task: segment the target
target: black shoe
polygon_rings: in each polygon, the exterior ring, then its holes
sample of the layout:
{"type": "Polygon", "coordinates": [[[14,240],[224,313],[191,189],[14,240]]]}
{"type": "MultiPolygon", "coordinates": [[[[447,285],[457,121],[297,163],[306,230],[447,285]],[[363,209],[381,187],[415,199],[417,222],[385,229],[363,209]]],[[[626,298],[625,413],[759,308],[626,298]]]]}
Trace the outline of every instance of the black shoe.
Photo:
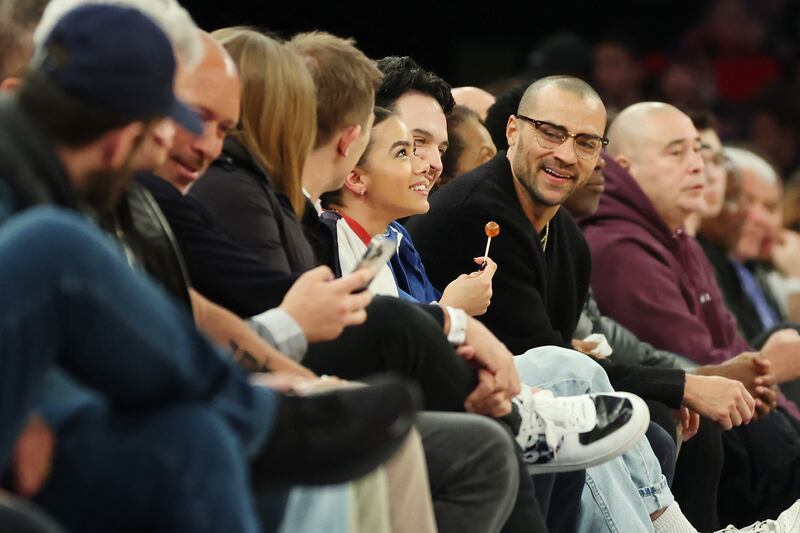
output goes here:
{"type": "Polygon", "coordinates": [[[416,386],[392,378],[383,377],[368,381],[368,386],[345,388],[302,397],[282,396],[279,406],[272,437],[251,466],[253,484],[257,490],[289,485],[321,485],[342,483],[364,476],[386,461],[397,449],[413,426],[414,416],[421,404],[421,396],[416,386]]]}

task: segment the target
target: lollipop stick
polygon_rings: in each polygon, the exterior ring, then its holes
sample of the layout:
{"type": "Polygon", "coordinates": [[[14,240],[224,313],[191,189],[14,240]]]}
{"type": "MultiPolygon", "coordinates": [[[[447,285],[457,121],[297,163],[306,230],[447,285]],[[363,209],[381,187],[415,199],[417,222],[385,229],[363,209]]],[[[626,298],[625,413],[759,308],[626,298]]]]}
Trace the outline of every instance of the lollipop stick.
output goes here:
{"type": "Polygon", "coordinates": [[[488,236],[487,240],[487,244],[485,250],[483,263],[479,266],[479,270],[482,271],[485,269],[488,264],[486,259],[488,258],[488,253],[489,251],[492,238],[488,236]]]}
{"type": "Polygon", "coordinates": [[[499,235],[500,229],[499,225],[493,221],[488,221],[484,227],[484,230],[487,236],[487,243],[484,255],[484,260],[479,268],[480,272],[484,270],[488,264],[488,255],[492,238],[499,235]]]}

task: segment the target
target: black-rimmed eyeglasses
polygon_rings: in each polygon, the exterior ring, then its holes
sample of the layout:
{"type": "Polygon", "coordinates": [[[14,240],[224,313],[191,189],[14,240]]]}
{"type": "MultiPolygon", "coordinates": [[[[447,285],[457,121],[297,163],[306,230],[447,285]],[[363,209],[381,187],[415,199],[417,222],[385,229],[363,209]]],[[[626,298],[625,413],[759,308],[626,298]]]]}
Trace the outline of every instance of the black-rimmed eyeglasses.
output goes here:
{"type": "Polygon", "coordinates": [[[542,148],[549,149],[554,149],[560,146],[569,138],[573,138],[573,145],[576,156],[580,158],[589,160],[595,158],[598,154],[608,143],[608,139],[600,136],[586,133],[572,133],[562,126],[544,121],[537,120],[517,113],[517,118],[529,123],[534,126],[534,135],[542,148]]]}

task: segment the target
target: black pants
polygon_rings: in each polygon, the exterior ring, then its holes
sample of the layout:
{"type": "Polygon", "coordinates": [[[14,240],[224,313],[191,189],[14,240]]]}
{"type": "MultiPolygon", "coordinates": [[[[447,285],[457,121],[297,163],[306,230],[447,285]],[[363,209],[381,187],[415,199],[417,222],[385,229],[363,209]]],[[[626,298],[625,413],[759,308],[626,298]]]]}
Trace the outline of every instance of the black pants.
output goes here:
{"type": "MultiPolygon", "coordinates": [[[[752,340],[751,344],[756,349],[761,350],[768,339],[775,332],[784,329],[794,329],[800,333],[800,324],[789,322],[783,322],[763,332],[752,340]]],[[[796,380],[790,382],[784,383],[780,385],[780,389],[789,400],[800,406],[800,380],[796,380]]]]}
{"type": "Polygon", "coordinates": [[[424,396],[426,410],[447,411],[464,411],[463,402],[477,384],[477,373],[454,350],[442,332],[441,328],[431,316],[414,305],[397,298],[377,296],[367,308],[367,322],[360,326],[346,328],[341,336],[335,340],[310,345],[303,364],[316,373],[336,375],[340,378],[358,380],[375,373],[390,372],[412,379],[419,384],[424,396]]]}
{"type": "MultiPolygon", "coordinates": [[[[417,428],[422,439],[437,525],[441,533],[466,531],[497,532],[505,525],[504,531],[545,531],[545,523],[531,489],[526,489],[522,486],[516,443],[504,426],[486,417],[461,413],[423,412],[417,418],[417,428]],[[523,488],[524,492],[521,498],[518,488],[523,488]]],[[[531,486],[530,476],[526,476],[527,486],[531,486]]]]}
{"type": "Polygon", "coordinates": [[[723,466],[722,429],[709,419],[701,418],[698,434],[691,439],[683,443],[678,455],[674,477],[671,488],[675,497],[688,520],[700,531],[713,531],[721,528],[717,507],[721,473],[723,466]]]}
{"type": "Polygon", "coordinates": [[[797,422],[780,408],[764,419],[723,433],[724,466],[720,483],[718,511],[721,523],[731,523],[738,526],[746,525],[760,519],[774,518],[800,498],[800,433],[797,422]]]}
{"type": "MultiPolygon", "coordinates": [[[[440,326],[431,316],[414,305],[397,298],[376,297],[367,309],[367,322],[360,326],[347,328],[337,340],[311,345],[303,361],[304,365],[316,372],[356,380],[381,372],[391,372],[414,380],[423,390],[426,410],[463,411],[463,402],[477,385],[476,373],[454,350],[443,334],[440,326]]],[[[582,489],[583,477],[580,472],[567,475],[535,476],[536,489],[518,449],[517,458],[520,469],[520,485],[517,501],[503,531],[547,531],[541,520],[543,514],[554,521],[550,531],[570,531],[569,523],[576,524],[581,491],[574,489],[578,478],[582,489]],[[537,501],[548,502],[540,508],[537,501]],[[547,478],[540,483],[539,477],[547,478]]]]}
{"type": "MultiPolygon", "coordinates": [[[[576,531],[580,506],[580,500],[585,482],[586,470],[564,473],[540,475],[534,476],[536,497],[541,508],[546,510],[546,518],[547,530],[551,533],[570,533],[576,531]]],[[[522,526],[516,531],[526,531],[522,526]]]]}
{"type": "Polygon", "coordinates": [[[517,501],[502,531],[503,533],[526,532],[572,533],[576,530],[582,492],[585,481],[586,470],[555,474],[527,475],[527,467],[520,449],[516,447],[516,458],[520,473],[517,501]]]}
{"type": "Polygon", "coordinates": [[[707,419],[701,419],[698,433],[691,439],[682,444],[676,460],[674,453],[677,442],[676,421],[671,408],[659,402],[647,401],[651,416],[651,422],[664,429],[674,443],[671,448],[661,439],[655,439],[649,429],[647,436],[655,453],[662,465],[662,471],[670,482],[671,489],[684,514],[699,531],[712,531],[720,528],[717,510],[718,492],[723,461],[723,454],[721,438],[722,430],[718,425],[707,419]],[[673,463],[670,467],[668,463],[671,453],[673,463]]]}
{"type": "Polygon", "coordinates": [[[676,458],[676,443],[674,437],[659,425],[651,421],[645,435],[661,467],[661,472],[666,478],[669,485],[671,486],[674,478],[676,458]]]}

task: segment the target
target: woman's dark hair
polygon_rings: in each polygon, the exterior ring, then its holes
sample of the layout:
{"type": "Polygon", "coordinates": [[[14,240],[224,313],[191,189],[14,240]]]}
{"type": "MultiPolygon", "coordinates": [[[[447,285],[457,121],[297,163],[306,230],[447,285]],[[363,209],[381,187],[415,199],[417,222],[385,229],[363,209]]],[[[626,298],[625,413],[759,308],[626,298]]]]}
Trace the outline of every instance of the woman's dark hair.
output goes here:
{"type": "Polygon", "coordinates": [[[459,129],[461,125],[470,120],[474,120],[481,124],[480,116],[474,111],[466,106],[456,105],[451,113],[447,118],[447,126],[449,145],[447,150],[442,157],[443,169],[440,179],[439,186],[443,185],[452,178],[456,177],[454,174],[456,170],[458,160],[465,149],[465,143],[463,138],[459,129]]]}
{"type": "MultiPolygon", "coordinates": [[[[324,193],[320,197],[321,204],[324,209],[330,209],[333,205],[341,205],[342,188],[336,190],[324,193]]],[[[375,119],[373,124],[373,128],[389,118],[396,115],[395,113],[385,108],[376,106],[374,109],[375,119]]],[[[371,136],[366,148],[356,165],[357,167],[365,164],[373,145],[373,141],[371,136]]]]}
{"type": "Polygon", "coordinates": [[[391,109],[399,98],[409,91],[416,91],[432,97],[441,105],[445,115],[449,115],[455,105],[455,101],[452,95],[450,85],[434,73],[425,70],[409,57],[388,56],[376,62],[384,77],[376,93],[376,105],[391,109]]]}
{"type": "Polygon", "coordinates": [[[157,117],[146,119],[136,119],[105,111],[69,95],[53,84],[50,80],[35,72],[31,72],[26,75],[17,98],[20,105],[41,132],[53,143],[69,147],[82,147],[110,132],[133,122],[141,122],[146,124],[157,117]]]}

